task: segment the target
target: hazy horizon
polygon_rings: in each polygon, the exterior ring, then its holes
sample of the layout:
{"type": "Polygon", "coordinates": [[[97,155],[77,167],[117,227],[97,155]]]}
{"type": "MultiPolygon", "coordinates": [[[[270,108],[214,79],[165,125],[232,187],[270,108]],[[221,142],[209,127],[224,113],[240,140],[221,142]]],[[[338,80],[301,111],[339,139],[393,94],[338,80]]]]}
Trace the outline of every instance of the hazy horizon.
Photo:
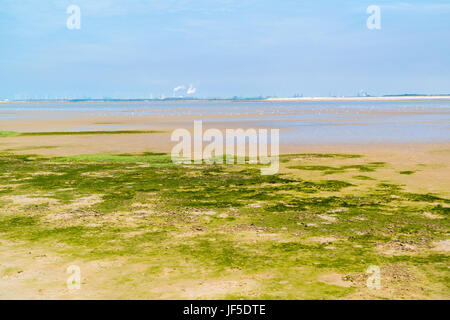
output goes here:
{"type": "Polygon", "coordinates": [[[449,98],[450,94],[434,94],[430,95],[426,94],[406,93],[404,94],[398,94],[374,96],[373,95],[363,96],[353,95],[355,96],[303,96],[285,97],[259,96],[255,97],[245,96],[221,97],[203,97],[191,96],[171,97],[137,98],[130,97],[132,98],[92,97],[76,97],[34,98],[10,99],[0,99],[0,102],[19,102],[23,101],[25,102],[65,101],[69,102],[86,101],[188,101],[192,100],[195,101],[199,100],[218,101],[246,101],[259,100],[264,101],[268,99],[306,99],[337,98],[335,99],[344,98],[380,98],[399,97],[397,98],[406,97],[442,97],[449,98]]]}

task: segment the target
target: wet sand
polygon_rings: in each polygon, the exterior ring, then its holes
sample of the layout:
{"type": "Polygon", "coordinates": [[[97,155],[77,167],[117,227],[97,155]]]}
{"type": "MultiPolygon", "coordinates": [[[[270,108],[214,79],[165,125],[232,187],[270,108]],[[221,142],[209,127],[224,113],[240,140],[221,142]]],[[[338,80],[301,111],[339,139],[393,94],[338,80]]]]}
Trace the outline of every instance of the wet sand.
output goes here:
{"type": "MultiPolygon", "coordinates": [[[[158,133],[144,134],[26,136],[0,137],[0,152],[12,152],[20,154],[34,154],[46,156],[66,156],[83,154],[114,153],[170,152],[175,143],[170,140],[171,133],[178,128],[184,128],[193,132],[193,120],[203,120],[203,131],[209,128],[216,128],[224,132],[228,128],[277,128],[281,122],[285,124],[291,122],[308,124],[308,116],[315,113],[313,107],[275,108],[271,105],[259,104],[254,105],[240,104],[223,104],[219,102],[206,108],[202,104],[192,103],[186,104],[174,102],[165,109],[165,105],[128,102],[129,110],[117,112],[118,104],[105,104],[106,108],[103,113],[87,108],[85,112],[70,110],[75,104],[70,104],[69,107],[50,111],[31,108],[26,110],[0,109],[3,113],[19,116],[15,119],[0,119],[0,131],[33,132],[47,132],[95,130],[146,130],[159,131],[158,133]],[[209,114],[201,113],[218,105],[223,106],[224,110],[214,110],[209,114]],[[148,110],[156,113],[149,115],[148,110]]],[[[421,187],[431,191],[447,192],[450,188],[449,180],[450,144],[444,129],[444,141],[426,142],[402,142],[382,141],[370,143],[350,141],[346,142],[316,141],[312,139],[303,139],[291,126],[282,127],[280,129],[280,153],[342,153],[361,154],[375,161],[383,161],[395,164],[414,167],[421,165],[435,168],[422,177],[421,187]],[[289,135],[290,139],[283,139],[289,135]]],[[[314,124],[326,129],[328,123],[348,128],[369,126],[370,121],[374,119],[394,128],[397,124],[392,122],[393,117],[414,115],[418,121],[446,127],[448,119],[448,107],[429,106],[420,108],[411,107],[403,108],[388,107],[351,110],[331,107],[333,112],[315,120],[314,124]]],[[[444,97],[427,97],[432,99],[444,97]]],[[[388,97],[395,100],[399,97],[388,97]]]]}
{"type": "MultiPolygon", "coordinates": [[[[11,152],[19,154],[34,154],[46,156],[66,156],[83,154],[112,153],[170,152],[175,143],[170,141],[171,132],[177,128],[186,128],[192,132],[194,118],[188,117],[174,117],[168,118],[144,116],[136,117],[109,117],[87,117],[52,119],[25,119],[9,121],[2,121],[2,130],[7,130],[23,132],[61,131],[76,127],[87,127],[105,124],[132,126],[133,130],[157,130],[162,132],[149,134],[79,135],[31,136],[4,137],[0,138],[0,152],[11,152]]],[[[450,142],[410,143],[308,143],[284,143],[280,140],[280,154],[313,153],[334,153],[361,154],[373,161],[382,161],[406,167],[424,166],[426,174],[421,175],[421,182],[417,186],[417,190],[447,194],[450,189],[450,169],[448,165],[450,161],[450,142]]],[[[224,132],[226,128],[249,128],[252,124],[245,126],[242,122],[222,121],[207,122],[208,118],[204,117],[204,130],[211,127],[217,128],[224,132]]]]}

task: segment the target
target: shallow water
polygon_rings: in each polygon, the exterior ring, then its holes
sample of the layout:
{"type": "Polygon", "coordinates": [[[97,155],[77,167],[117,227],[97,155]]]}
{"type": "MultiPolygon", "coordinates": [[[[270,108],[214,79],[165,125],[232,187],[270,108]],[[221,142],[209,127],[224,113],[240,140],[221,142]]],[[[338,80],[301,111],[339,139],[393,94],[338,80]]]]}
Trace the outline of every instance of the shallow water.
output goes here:
{"type": "MultiPolygon", "coordinates": [[[[213,123],[214,121],[240,123],[245,123],[245,127],[260,127],[281,128],[280,142],[286,144],[296,143],[369,142],[435,142],[450,141],[450,101],[422,101],[336,102],[184,102],[92,102],[60,103],[0,104],[0,120],[51,118],[82,116],[123,116],[127,117],[154,116],[170,117],[175,116],[192,116],[213,123]],[[217,119],[206,119],[212,116],[221,116],[217,119]]],[[[133,126],[105,125],[97,130],[116,130],[133,129],[133,126]]],[[[91,126],[77,128],[68,128],[68,130],[94,130],[91,126]]]]}

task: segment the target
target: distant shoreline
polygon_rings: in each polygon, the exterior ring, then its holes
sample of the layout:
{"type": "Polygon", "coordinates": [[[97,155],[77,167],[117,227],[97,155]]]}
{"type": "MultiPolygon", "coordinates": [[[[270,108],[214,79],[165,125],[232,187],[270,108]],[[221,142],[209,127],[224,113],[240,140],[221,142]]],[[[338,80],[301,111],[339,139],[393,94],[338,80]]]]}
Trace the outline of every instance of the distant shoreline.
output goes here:
{"type": "Polygon", "coordinates": [[[379,97],[308,97],[286,98],[269,98],[264,101],[288,102],[289,101],[303,101],[307,102],[320,101],[409,101],[432,100],[450,100],[450,96],[383,96],[379,97]]]}
{"type": "Polygon", "coordinates": [[[325,102],[356,101],[360,102],[369,101],[429,101],[450,100],[450,95],[433,96],[400,95],[402,96],[380,96],[358,97],[303,97],[281,98],[264,98],[220,99],[185,99],[181,98],[171,99],[82,99],[38,100],[6,100],[0,101],[0,104],[23,104],[46,103],[110,103],[112,102],[117,103],[148,102],[146,103],[159,102],[170,102],[174,103],[179,102],[195,102],[199,103],[210,102],[261,102],[325,102]]]}

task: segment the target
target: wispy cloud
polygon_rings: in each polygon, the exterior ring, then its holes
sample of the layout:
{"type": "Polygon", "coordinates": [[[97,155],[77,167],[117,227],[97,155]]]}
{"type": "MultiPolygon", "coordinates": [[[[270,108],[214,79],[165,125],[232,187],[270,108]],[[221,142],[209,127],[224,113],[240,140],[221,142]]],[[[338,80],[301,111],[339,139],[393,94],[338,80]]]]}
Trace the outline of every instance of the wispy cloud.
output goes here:
{"type": "Polygon", "coordinates": [[[387,4],[381,4],[382,8],[387,9],[401,11],[436,11],[438,12],[450,10],[450,3],[446,2],[432,2],[429,1],[425,2],[419,2],[415,3],[407,2],[395,2],[387,4]]]}

